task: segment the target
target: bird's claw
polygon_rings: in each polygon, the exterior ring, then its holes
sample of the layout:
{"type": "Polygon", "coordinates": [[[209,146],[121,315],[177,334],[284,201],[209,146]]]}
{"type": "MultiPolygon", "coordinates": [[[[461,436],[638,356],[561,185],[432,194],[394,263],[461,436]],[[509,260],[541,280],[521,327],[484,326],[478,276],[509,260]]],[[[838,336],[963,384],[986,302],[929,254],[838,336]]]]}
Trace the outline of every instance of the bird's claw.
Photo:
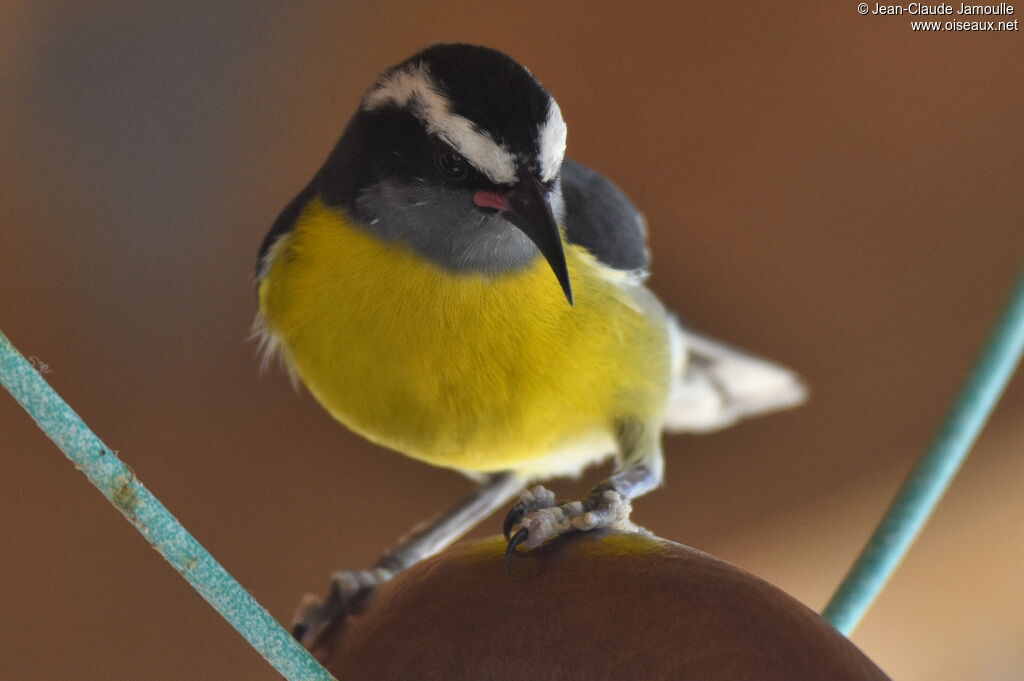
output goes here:
{"type": "Polygon", "coordinates": [[[529,535],[529,530],[525,527],[521,527],[510,539],[509,537],[505,553],[505,562],[506,570],[510,570],[511,566],[511,561],[515,554],[517,547],[528,539],[529,535]]]}
{"type": "Polygon", "coordinates": [[[521,503],[517,503],[507,514],[504,520],[502,529],[505,540],[510,543],[512,539],[512,528],[519,525],[525,513],[522,507],[521,503]]]}
{"type": "Polygon", "coordinates": [[[294,638],[308,647],[314,642],[329,624],[359,610],[366,600],[380,584],[394,576],[394,571],[379,567],[373,569],[357,571],[340,571],[333,574],[328,594],[323,600],[308,594],[302,601],[294,616],[291,632],[294,638]]]}
{"type": "Polygon", "coordinates": [[[557,502],[553,493],[540,485],[522,493],[520,501],[509,511],[504,523],[503,530],[508,543],[505,556],[507,566],[520,544],[533,549],[549,540],[572,531],[585,531],[606,527],[613,527],[632,532],[638,529],[630,520],[631,504],[627,497],[607,487],[595,487],[585,500],[562,503],[557,502]],[[512,534],[512,529],[518,526],[519,530],[512,534]]]}
{"type": "Polygon", "coordinates": [[[521,525],[524,517],[530,513],[545,508],[553,507],[558,505],[555,495],[550,490],[538,485],[521,493],[519,501],[510,509],[503,523],[503,533],[506,540],[510,542],[513,528],[521,525]]]}

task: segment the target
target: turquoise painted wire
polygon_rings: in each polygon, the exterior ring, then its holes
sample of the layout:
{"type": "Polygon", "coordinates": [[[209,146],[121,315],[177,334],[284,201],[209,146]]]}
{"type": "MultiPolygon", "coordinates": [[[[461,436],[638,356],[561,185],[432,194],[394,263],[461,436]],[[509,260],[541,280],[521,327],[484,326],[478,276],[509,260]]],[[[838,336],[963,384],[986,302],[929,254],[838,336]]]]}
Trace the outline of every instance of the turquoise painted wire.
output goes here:
{"type": "Polygon", "coordinates": [[[841,632],[850,635],[900,562],[926,522],[961,466],[1003,392],[1024,351],[1024,273],[1022,273],[1009,300],[988,341],[935,438],[904,484],[864,549],[823,612],[823,616],[841,632]]]}
{"type": "Polygon", "coordinates": [[[4,335],[0,332],[0,382],[32,417],[41,428],[88,478],[125,516],[178,572],[283,676],[291,681],[330,681],[334,679],[199,543],[155,497],[138,480],[132,471],[90,429],[47,383],[30,363],[21,356],[4,335]]]}

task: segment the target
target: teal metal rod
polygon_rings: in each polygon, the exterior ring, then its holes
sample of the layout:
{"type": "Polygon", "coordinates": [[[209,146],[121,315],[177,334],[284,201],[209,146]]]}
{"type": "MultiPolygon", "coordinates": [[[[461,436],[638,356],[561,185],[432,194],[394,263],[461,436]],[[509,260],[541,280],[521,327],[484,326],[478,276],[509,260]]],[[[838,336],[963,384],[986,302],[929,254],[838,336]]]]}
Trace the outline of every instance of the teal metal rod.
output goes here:
{"type": "Polygon", "coordinates": [[[1024,352],[1024,273],[1022,273],[1008,302],[987,343],[931,445],[912,471],[864,549],[823,612],[823,616],[841,632],[849,636],[902,560],[960,468],[998,401],[1024,352]]]}
{"type": "Polygon", "coordinates": [[[0,382],[75,465],[191,585],[208,602],[288,681],[333,681],[333,677],[228,573],[142,484],[131,471],[89,428],[12,345],[0,332],[0,382]]]}

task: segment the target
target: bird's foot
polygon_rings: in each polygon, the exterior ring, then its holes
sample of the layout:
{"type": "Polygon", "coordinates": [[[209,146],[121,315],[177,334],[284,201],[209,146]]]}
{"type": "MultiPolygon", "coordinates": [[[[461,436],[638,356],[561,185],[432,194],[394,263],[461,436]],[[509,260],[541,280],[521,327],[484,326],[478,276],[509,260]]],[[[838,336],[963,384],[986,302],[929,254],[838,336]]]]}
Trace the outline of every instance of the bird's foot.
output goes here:
{"type": "Polygon", "coordinates": [[[584,531],[607,527],[628,531],[636,531],[640,529],[629,519],[632,508],[629,498],[607,487],[600,486],[593,489],[585,500],[562,503],[557,502],[553,493],[540,485],[523,492],[519,502],[511,509],[506,517],[503,530],[508,543],[506,558],[510,558],[520,544],[533,549],[549,540],[575,530],[584,531]]]}
{"type": "Polygon", "coordinates": [[[292,635],[300,642],[308,647],[312,645],[328,625],[353,613],[358,611],[377,587],[394,576],[395,571],[380,567],[365,570],[351,571],[347,570],[334,573],[331,578],[331,585],[327,596],[322,599],[309,593],[304,597],[295,613],[292,626],[292,635]]]}

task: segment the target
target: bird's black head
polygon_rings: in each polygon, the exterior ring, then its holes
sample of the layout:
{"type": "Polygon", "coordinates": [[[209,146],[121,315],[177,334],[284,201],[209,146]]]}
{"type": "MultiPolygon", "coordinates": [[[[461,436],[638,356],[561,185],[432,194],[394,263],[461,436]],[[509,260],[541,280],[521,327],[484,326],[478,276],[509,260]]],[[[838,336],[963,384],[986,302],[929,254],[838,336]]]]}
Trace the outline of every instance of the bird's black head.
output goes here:
{"type": "Polygon", "coordinates": [[[559,174],[565,150],[566,128],[556,101],[526,69],[507,56],[489,48],[460,44],[434,45],[384,72],[365,94],[360,107],[314,182],[317,191],[328,203],[340,207],[378,238],[404,243],[442,267],[461,271],[498,272],[525,267],[541,253],[549,262],[571,303],[571,293],[562,245],[554,213],[561,207],[559,174]]]}

